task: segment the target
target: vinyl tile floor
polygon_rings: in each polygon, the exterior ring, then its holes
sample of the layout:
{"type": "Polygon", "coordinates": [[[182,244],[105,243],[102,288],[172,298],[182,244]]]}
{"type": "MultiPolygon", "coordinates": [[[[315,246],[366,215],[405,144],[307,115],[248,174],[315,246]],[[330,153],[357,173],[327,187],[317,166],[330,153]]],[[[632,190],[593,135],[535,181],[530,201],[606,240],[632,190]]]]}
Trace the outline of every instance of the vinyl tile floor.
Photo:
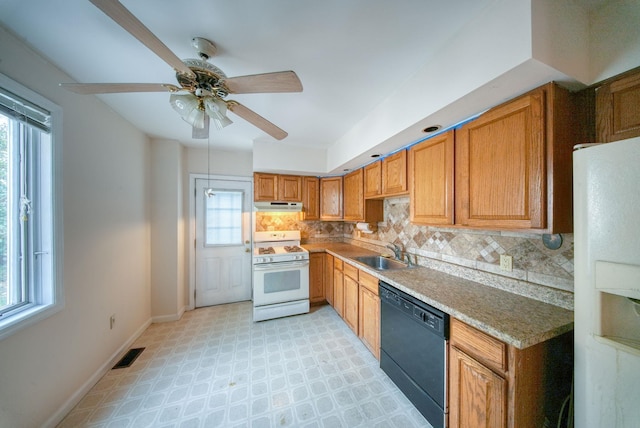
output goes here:
{"type": "Polygon", "coordinates": [[[314,307],[309,314],[253,323],[251,301],[198,309],[185,313],[180,321],[151,325],[131,347],[146,347],[138,359],[128,368],[110,370],[60,423],[57,428],[82,427],[203,427],[327,427],[394,427],[432,427],[397,388],[379,367],[379,363],[330,306],[314,307]]]}

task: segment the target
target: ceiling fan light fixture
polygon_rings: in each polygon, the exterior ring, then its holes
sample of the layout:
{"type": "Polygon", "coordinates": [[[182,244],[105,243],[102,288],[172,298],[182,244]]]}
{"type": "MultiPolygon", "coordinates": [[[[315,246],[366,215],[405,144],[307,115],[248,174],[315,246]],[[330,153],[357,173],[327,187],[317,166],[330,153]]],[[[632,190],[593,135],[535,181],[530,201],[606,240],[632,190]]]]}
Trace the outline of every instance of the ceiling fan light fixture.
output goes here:
{"type": "Polygon", "coordinates": [[[200,100],[192,94],[172,94],[170,97],[170,104],[179,114],[181,118],[192,126],[200,129],[205,127],[205,112],[200,100]]]}
{"type": "Polygon", "coordinates": [[[223,100],[212,97],[208,97],[204,99],[204,104],[205,110],[207,114],[213,121],[215,127],[219,130],[233,123],[226,115],[227,109],[227,105],[223,100]]]}

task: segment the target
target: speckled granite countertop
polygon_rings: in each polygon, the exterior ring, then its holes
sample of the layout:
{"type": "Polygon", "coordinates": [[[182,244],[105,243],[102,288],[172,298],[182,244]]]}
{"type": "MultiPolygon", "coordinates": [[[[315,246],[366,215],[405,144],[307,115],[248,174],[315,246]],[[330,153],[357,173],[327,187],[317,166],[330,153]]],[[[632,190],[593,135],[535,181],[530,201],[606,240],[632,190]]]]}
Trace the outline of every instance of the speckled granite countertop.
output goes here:
{"type": "Polygon", "coordinates": [[[378,271],[354,260],[354,257],[378,254],[372,251],[356,246],[342,243],[316,243],[302,245],[311,252],[327,252],[368,273],[478,329],[520,349],[528,347],[560,335],[573,329],[573,312],[553,305],[423,267],[398,270],[378,271]]]}

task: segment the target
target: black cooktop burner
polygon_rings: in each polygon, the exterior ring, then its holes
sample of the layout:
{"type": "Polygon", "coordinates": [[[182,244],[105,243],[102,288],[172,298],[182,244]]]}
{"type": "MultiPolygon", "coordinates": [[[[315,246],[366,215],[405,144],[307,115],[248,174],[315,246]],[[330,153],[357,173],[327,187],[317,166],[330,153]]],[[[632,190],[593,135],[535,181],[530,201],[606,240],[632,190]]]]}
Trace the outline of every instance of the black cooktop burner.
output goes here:
{"type": "Polygon", "coordinates": [[[303,252],[303,249],[296,245],[297,246],[285,246],[284,249],[287,253],[302,252],[303,252]]]}
{"type": "Polygon", "coordinates": [[[261,247],[263,248],[258,248],[258,252],[260,255],[267,254],[275,254],[275,251],[273,247],[261,247]]]}

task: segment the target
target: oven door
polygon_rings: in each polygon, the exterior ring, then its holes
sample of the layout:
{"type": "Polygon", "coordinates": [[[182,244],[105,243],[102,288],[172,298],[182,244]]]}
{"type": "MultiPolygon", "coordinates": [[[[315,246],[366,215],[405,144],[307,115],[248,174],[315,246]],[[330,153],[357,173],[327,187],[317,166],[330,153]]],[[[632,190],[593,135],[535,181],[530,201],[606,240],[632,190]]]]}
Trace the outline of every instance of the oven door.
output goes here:
{"type": "Polygon", "coordinates": [[[259,306],[301,300],[309,299],[309,260],[304,261],[280,262],[254,265],[254,292],[253,294],[254,306],[259,306]]]}

